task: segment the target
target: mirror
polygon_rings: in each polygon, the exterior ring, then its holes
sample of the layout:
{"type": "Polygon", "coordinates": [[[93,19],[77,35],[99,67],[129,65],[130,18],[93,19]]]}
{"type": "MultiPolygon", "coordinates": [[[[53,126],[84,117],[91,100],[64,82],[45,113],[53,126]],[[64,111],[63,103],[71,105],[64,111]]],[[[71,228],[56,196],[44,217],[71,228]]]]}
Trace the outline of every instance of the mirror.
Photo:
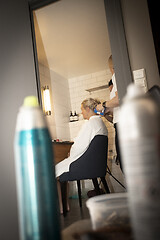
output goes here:
{"type": "Polygon", "coordinates": [[[53,140],[66,141],[72,141],[76,135],[83,121],[79,121],[75,124],[70,124],[69,119],[70,111],[75,114],[79,115],[79,120],[82,120],[80,107],[83,100],[88,97],[95,97],[106,101],[109,96],[109,93],[107,88],[107,84],[111,77],[111,74],[108,68],[107,62],[111,52],[106,20],[104,4],[104,0],[86,0],[80,1],[76,0],[62,0],[34,11],[34,20],[36,40],[39,68],[42,99],[42,104],[44,108],[43,93],[44,86],[48,86],[50,91],[51,107],[51,115],[46,117],[49,124],[51,135],[53,140]]]}
{"type": "MultiPolygon", "coordinates": [[[[51,111],[51,115],[46,115],[47,120],[53,141],[62,143],[59,150],[62,155],[62,147],[73,141],[84,121],[82,118],[80,107],[83,100],[89,97],[97,98],[104,101],[109,99],[108,83],[111,78],[111,74],[107,64],[111,51],[104,4],[104,0],[61,0],[33,12],[38,61],[43,110],[44,109],[43,92],[46,85],[50,89],[51,111]],[[70,112],[78,114],[78,121],[70,121],[70,112]]],[[[111,159],[115,156],[114,135],[114,130],[112,125],[106,119],[106,123],[109,130],[109,140],[108,155],[111,159]]],[[[58,159],[59,154],[57,148],[53,151],[58,159]]],[[[90,188],[90,185],[86,185],[85,188],[90,188]]],[[[110,161],[110,168],[112,164],[110,161]]]]}

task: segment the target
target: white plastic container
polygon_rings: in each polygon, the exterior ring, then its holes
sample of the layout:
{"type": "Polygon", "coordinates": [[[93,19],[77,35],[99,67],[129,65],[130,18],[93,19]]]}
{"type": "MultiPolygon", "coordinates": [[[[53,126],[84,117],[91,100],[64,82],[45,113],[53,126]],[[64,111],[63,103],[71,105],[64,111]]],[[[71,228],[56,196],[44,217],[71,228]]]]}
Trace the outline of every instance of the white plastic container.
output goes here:
{"type": "Polygon", "coordinates": [[[123,103],[121,107],[118,126],[121,151],[128,192],[129,205],[133,230],[136,240],[160,240],[160,106],[154,102],[150,96],[143,93],[141,89],[135,85],[132,84],[128,86],[126,95],[123,103]]]}
{"type": "Polygon", "coordinates": [[[127,193],[114,193],[112,194],[105,194],[98,196],[93,197],[88,200],[87,200],[86,204],[89,209],[90,215],[91,216],[92,228],[95,230],[104,226],[111,225],[121,225],[125,226],[130,224],[129,214],[128,209],[128,204],[127,193]]]}

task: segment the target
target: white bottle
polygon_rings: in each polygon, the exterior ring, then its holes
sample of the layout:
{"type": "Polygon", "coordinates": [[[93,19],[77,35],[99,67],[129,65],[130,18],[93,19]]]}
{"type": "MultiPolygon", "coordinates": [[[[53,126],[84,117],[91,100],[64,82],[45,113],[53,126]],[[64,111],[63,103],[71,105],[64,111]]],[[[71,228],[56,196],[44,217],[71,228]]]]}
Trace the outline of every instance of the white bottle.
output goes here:
{"type": "Polygon", "coordinates": [[[75,110],[74,115],[74,121],[78,121],[78,116],[75,110]]]}
{"type": "Polygon", "coordinates": [[[73,122],[74,119],[72,118],[74,118],[71,110],[70,112],[70,122],[73,122]]]}
{"type": "Polygon", "coordinates": [[[142,92],[141,89],[131,83],[127,90],[127,94],[122,105],[120,112],[120,118],[118,126],[120,140],[120,144],[124,169],[129,197],[129,203],[133,230],[136,240],[160,240],[160,108],[150,97],[142,92]]]}

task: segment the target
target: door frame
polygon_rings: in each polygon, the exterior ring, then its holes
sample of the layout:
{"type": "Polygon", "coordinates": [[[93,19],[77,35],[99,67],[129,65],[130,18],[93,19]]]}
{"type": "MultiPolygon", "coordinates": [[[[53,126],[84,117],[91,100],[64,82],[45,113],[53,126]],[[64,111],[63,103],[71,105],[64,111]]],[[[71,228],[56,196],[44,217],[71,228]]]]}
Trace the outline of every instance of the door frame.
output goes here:
{"type": "Polygon", "coordinates": [[[37,94],[39,103],[42,109],[42,100],[41,89],[40,78],[39,67],[38,58],[37,49],[36,40],[35,29],[34,22],[33,11],[34,11],[41,8],[53,3],[60,0],[28,0],[28,4],[30,19],[31,32],[32,38],[33,51],[35,67],[36,82],[37,90],[37,94]]]}

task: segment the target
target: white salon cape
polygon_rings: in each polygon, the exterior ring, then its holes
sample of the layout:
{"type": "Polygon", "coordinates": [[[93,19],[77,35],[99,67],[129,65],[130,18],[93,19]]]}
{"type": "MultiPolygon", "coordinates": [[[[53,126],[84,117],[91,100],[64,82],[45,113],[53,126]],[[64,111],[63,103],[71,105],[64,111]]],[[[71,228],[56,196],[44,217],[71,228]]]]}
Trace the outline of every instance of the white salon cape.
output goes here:
{"type": "MultiPolygon", "coordinates": [[[[110,93],[110,100],[114,98],[116,95],[115,93],[117,92],[117,86],[115,76],[115,72],[112,76],[113,87],[111,92],[110,93]]],[[[113,123],[117,123],[119,120],[119,115],[120,107],[114,107],[113,110],[113,123]]]]}
{"type": "Polygon", "coordinates": [[[75,139],[70,151],[70,156],[57,164],[56,164],[55,168],[56,172],[56,177],[57,177],[64,173],[69,171],[70,164],[78,159],[87,149],[92,139],[97,135],[103,135],[108,136],[108,132],[106,127],[103,121],[99,115],[95,115],[95,116],[90,117],[90,119],[84,123],[78,135],[75,139]]]}

